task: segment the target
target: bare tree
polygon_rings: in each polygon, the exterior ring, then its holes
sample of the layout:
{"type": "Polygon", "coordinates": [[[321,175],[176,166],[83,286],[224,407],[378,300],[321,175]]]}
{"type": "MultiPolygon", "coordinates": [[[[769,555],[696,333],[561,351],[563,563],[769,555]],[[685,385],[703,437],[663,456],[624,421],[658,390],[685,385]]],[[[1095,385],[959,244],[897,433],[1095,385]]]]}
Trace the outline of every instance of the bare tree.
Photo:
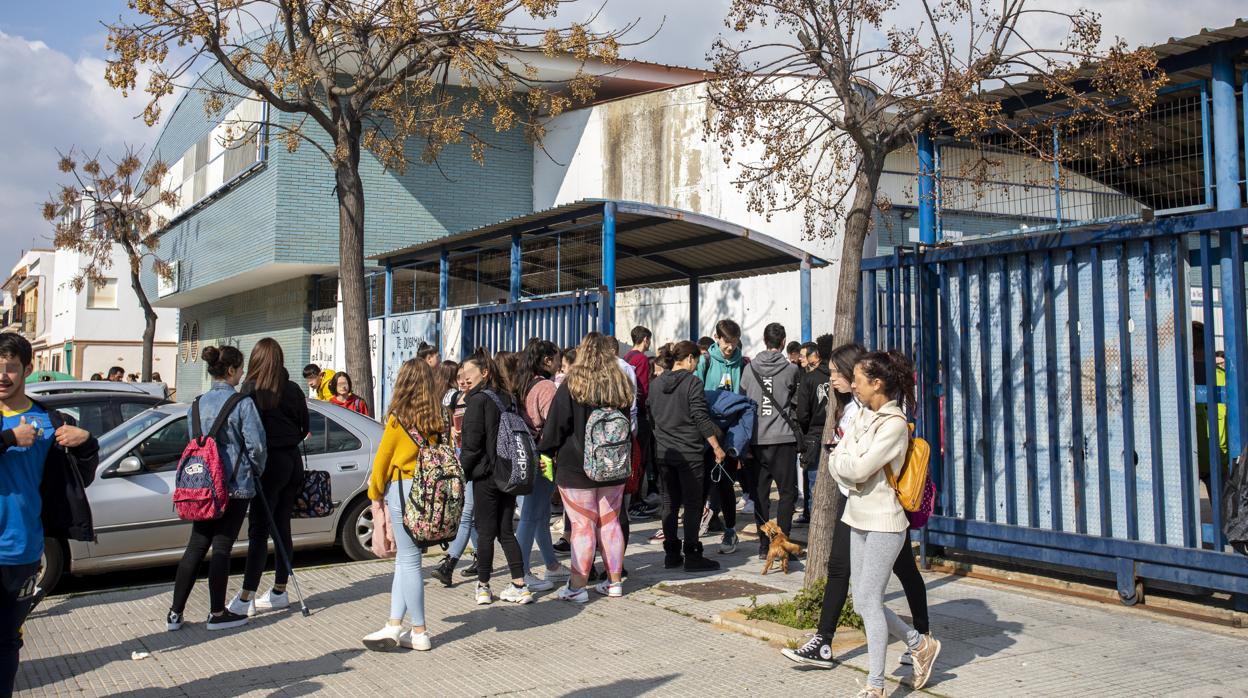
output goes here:
{"type": "Polygon", "coordinates": [[[54,247],[79,253],[81,268],[69,283],[77,294],[89,284],[97,288],[104,286],[106,272],[112,268],[117,245],[126,253],[131,288],[137,296],[145,317],[141,374],[142,381],[150,381],[153,367],[153,347],[158,317],[141,283],[141,273],[145,260],[149,260],[153,271],[166,281],[171,278],[171,267],[155,255],[159,242],[157,232],[168,222],[157,213],[157,208],[176,204],[176,194],[161,188],[168,167],[158,160],[145,167],[135,149],[127,148],[121,158],[102,163],[98,154],[80,164],[76,158],[87,157],[71,148],[68,153],[60,155],[57,168],[71,179],[57,194],[42,205],[43,217],[54,225],[54,247]]]}
{"type": "Polygon", "coordinates": [[[109,84],[124,91],[135,90],[141,67],[154,68],[145,90],[151,98],[144,114],[149,125],[160,119],[159,100],[179,87],[203,91],[208,112],[216,114],[253,94],[280,111],[299,115],[294,125],[275,125],[288,150],[310,142],[325,155],[334,171],[339,212],[339,257],[344,313],[347,371],[356,378],[364,396],[373,395],[364,276],[365,185],[360,176],[361,151],[368,149],[384,167],[401,171],[407,166],[406,145],[411,137],[423,140],[422,161],[433,164],[448,145],[467,144],[474,159],[483,164],[493,134],[521,128],[532,142],[540,142],[544,133],[540,117],[556,115],[593,97],[597,82],[584,68],[588,61],[614,62],[618,52],[617,38],[627,30],[598,32],[579,22],[556,26],[555,13],[573,0],[129,0],[141,19],[111,24],[108,43],[112,55],[106,74],[109,84]],[[538,61],[568,55],[580,63],[573,75],[557,82],[539,80],[538,61]],[[181,79],[196,72],[202,57],[223,67],[227,79],[182,84],[181,79]]]}
{"type": "MultiPolygon", "coordinates": [[[[719,77],[711,83],[712,109],[705,127],[725,145],[725,158],[736,160],[743,173],[737,182],[755,212],[801,211],[807,236],[838,237],[841,251],[833,334],[838,345],[853,341],[863,251],[875,208],[889,205],[876,194],[888,154],[914,143],[920,133],[972,139],[990,132],[1009,132],[1023,154],[1050,160],[1057,157],[1034,120],[1001,108],[1011,86],[1022,84],[1066,105],[1063,128],[1077,134],[1081,124],[1098,124],[1110,143],[1151,107],[1165,78],[1157,69],[1157,57],[1147,49],[1129,50],[1122,41],[1104,42],[1098,13],[1087,10],[1061,12],[1014,0],[733,0],[725,23],[731,34],[758,33],[783,37],[757,43],[741,37],[719,37],[709,54],[719,77]],[[1045,35],[1065,37],[1055,43],[1043,40],[1045,35]],[[745,157],[746,148],[762,155],[745,157]]],[[[824,575],[833,526],[841,506],[835,485],[827,477],[818,479],[806,577],[808,586],[824,575]]],[[[963,174],[985,178],[992,168],[982,159],[963,174]]]]}

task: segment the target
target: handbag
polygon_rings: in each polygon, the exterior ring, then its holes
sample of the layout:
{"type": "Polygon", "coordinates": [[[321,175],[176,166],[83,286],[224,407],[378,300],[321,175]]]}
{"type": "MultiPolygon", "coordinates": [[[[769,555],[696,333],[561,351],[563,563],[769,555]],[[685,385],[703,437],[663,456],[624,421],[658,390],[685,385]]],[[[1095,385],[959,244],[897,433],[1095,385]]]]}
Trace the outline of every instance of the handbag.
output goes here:
{"type": "Polygon", "coordinates": [[[303,481],[299,492],[296,496],[291,518],[322,518],[330,516],[334,509],[333,504],[330,472],[324,471],[307,469],[306,455],[301,444],[301,451],[304,461],[304,472],[303,481]]]}

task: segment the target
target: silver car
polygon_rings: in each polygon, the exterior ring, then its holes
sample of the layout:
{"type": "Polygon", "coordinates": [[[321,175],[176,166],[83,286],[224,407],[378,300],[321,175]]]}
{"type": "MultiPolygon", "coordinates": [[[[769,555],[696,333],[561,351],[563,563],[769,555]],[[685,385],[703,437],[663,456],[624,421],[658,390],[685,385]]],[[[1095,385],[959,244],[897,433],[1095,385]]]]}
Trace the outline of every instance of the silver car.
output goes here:
{"type": "MultiPolygon", "coordinates": [[[[175,469],[189,438],[186,404],[165,404],[141,413],[99,438],[100,460],[95,481],[87,488],[97,541],[92,543],[46,539],[40,586],[49,591],[63,574],[89,574],[178,563],[189,537],[190,524],[177,518],[172,505],[175,469]]],[[[330,472],[334,511],[329,517],[292,520],[292,535],[296,549],[339,545],[354,560],[371,559],[372,522],[366,489],[374,454],[382,439],[383,427],[376,421],[325,402],[309,401],[311,432],[305,443],[306,469],[330,472]]],[[[246,554],[247,542],[245,525],[233,550],[235,556],[246,554]]]]}

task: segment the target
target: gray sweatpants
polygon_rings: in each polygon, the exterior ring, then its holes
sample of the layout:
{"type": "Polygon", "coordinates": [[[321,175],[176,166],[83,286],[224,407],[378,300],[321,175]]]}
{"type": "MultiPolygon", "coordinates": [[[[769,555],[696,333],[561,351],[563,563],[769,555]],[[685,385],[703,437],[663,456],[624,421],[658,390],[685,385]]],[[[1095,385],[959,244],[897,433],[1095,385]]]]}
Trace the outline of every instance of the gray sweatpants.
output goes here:
{"type": "Polygon", "coordinates": [[[861,530],[850,527],[851,584],[854,608],[863,619],[869,654],[869,668],[868,685],[883,689],[887,647],[890,635],[906,642],[910,650],[918,649],[921,641],[921,635],[903,621],[883,603],[887,583],[900,550],[907,541],[907,531],[895,533],[861,530]]]}

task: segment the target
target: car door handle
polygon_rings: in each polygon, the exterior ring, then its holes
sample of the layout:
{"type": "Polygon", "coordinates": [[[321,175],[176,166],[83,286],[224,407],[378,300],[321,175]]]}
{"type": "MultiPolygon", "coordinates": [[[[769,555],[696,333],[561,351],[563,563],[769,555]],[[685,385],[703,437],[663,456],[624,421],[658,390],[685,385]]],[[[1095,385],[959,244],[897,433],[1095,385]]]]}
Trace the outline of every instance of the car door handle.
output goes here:
{"type": "Polygon", "coordinates": [[[338,472],[343,472],[356,471],[359,467],[357,463],[340,463],[336,465],[338,472]]]}

